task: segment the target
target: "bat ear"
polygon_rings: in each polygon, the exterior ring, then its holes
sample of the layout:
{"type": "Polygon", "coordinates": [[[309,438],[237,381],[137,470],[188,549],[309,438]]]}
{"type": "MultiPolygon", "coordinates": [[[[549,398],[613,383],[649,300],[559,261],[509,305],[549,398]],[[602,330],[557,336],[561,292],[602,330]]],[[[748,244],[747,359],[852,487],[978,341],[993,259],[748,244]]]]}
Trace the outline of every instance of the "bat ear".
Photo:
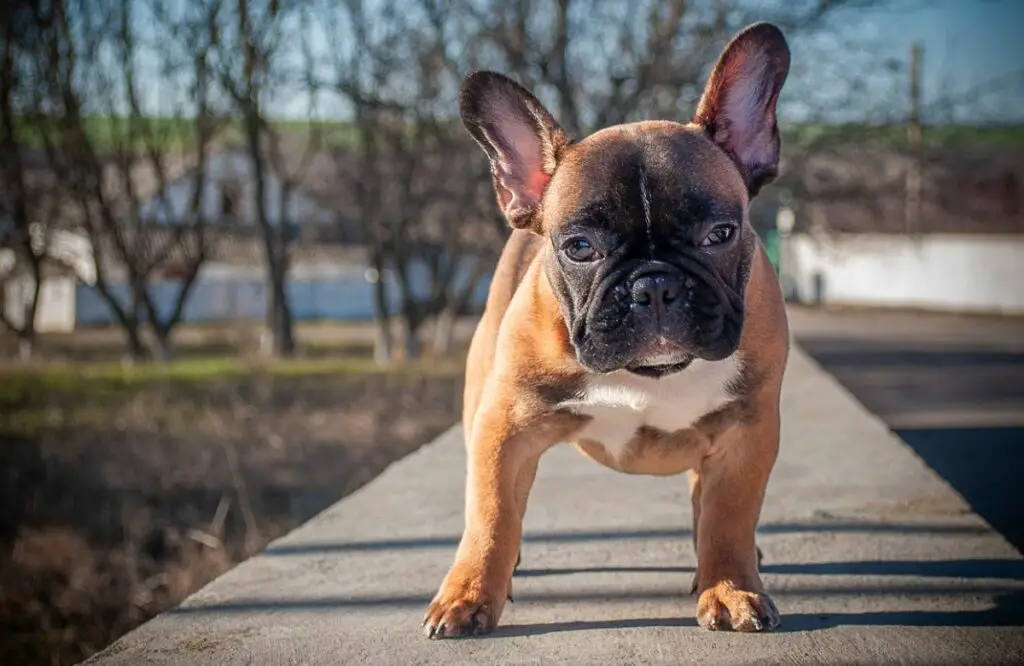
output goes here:
{"type": "Polygon", "coordinates": [[[776,177],[781,147],[776,118],[777,101],[790,68],[790,51],[785,37],[776,26],[764,22],[750,25],[735,36],[725,48],[711,74],[692,122],[705,128],[710,138],[724,150],[736,164],[745,180],[751,197],[776,177]]]}
{"type": "Polygon", "coordinates": [[[544,106],[527,90],[507,77],[493,72],[481,71],[470,74],[464,81],[460,95],[460,111],[463,124],[486,153],[490,161],[494,187],[499,207],[512,227],[540,230],[539,214],[542,197],[564,151],[571,141],[544,106]]]}

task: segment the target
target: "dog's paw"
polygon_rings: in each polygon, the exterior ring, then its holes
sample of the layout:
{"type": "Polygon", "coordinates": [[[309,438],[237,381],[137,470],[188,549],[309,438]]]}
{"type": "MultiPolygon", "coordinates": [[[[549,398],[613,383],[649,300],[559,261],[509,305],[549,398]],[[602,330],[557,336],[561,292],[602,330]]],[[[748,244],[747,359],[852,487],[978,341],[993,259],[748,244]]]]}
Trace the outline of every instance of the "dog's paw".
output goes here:
{"type": "Polygon", "coordinates": [[[445,638],[486,634],[494,630],[506,599],[511,595],[510,586],[494,592],[489,591],[479,578],[469,575],[461,575],[453,568],[428,608],[423,621],[424,632],[428,638],[445,638]]]}
{"type": "Polygon", "coordinates": [[[697,607],[697,621],[700,626],[709,630],[731,630],[744,632],[757,632],[774,630],[781,625],[781,617],[773,601],[766,594],[750,592],[738,589],[731,582],[723,581],[704,591],[699,597],[697,607]]]}

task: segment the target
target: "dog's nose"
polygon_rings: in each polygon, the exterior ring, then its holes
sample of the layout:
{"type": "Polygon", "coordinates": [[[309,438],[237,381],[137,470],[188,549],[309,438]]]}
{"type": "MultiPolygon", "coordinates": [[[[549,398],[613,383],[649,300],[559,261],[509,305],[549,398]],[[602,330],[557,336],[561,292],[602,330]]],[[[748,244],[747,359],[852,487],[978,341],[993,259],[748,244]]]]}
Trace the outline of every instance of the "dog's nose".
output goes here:
{"type": "Polygon", "coordinates": [[[653,307],[659,309],[677,300],[680,292],[680,283],[677,278],[667,273],[650,273],[642,276],[634,281],[631,290],[633,301],[639,305],[653,307]]]}

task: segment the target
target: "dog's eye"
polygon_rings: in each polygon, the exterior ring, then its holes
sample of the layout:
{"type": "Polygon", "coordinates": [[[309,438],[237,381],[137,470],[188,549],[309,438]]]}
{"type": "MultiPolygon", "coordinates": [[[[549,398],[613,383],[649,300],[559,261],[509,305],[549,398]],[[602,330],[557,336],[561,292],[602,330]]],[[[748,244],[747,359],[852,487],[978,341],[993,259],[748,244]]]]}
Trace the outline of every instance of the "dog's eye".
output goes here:
{"type": "Polygon", "coordinates": [[[570,239],[563,244],[563,251],[569,259],[578,262],[588,262],[598,258],[598,253],[590,241],[585,238],[579,237],[570,239]]]}
{"type": "Polygon", "coordinates": [[[709,247],[723,244],[732,239],[736,231],[736,226],[732,224],[719,224],[713,228],[705,238],[699,243],[703,247],[709,247]]]}

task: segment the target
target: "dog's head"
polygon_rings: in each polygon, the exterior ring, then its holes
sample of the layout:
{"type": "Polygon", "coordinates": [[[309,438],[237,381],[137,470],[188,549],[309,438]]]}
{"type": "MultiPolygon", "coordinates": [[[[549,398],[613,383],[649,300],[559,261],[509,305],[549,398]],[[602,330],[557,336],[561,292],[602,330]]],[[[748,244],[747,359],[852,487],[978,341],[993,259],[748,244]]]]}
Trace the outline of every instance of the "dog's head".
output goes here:
{"type": "Polygon", "coordinates": [[[789,49],[779,29],[761,22],[744,29],[724,48],[690,123],[651,121],[612,126],[573,142],[534,95],[504,76],[489,72],[474,72],[463,82],[461,112],[464,124],[489,156],[498,203],[511,225],[545,235],[550,241],[545,271],[560,300],[578,361],[595,373],[626,369],[642,375],[659,376],[685,368],[694,358],[721,360],[738,349],[744,316],[744,295],[757,240],[746,216],[749,199],[776,176],[780,150],[775,104],[789,70],[789,49]]]}

